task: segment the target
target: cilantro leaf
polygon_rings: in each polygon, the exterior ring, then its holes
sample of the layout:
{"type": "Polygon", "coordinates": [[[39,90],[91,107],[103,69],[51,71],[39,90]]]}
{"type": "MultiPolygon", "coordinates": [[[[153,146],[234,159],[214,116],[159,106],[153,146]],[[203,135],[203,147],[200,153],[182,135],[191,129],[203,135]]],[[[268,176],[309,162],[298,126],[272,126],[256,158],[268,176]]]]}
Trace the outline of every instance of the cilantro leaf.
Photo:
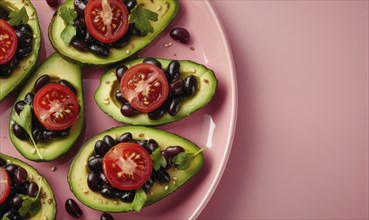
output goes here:
{"type": "Polygon", "coordinates": [[[9,24],[12,26],[23,24],[27,24],[29,19],[29,17],[26,10],[24,6],[19,10],[17,11],[13,11],[9,13],[9,19],[10,17],[9,24]]]}
{"type": "Polygon", "coordinates": [[[207,148],[203,148],[198,151],[194,153],[182,152],[173,157],[172,161],[177,168],[181,170],[184,170],[188,168],[189,167],[192,160],[194,158],[199,154],[207,148]]]}
{"type": "Polygon", "coordinates": [[[162,167],[165,167],[167,164],[165,157],[161,154],[161,151],[158,147],[156,150],[154,150],[150,156],[153,162],[153,166],[155,170],[159,170],[161,166],[162,167]]]}
{"type": "Polygon", "coordinates": [[[142,35],[147,35],[148,33],[152,33],[155,31],[154,30],[150,22],[150,20],[153,21],[157,21],[158,19],[158,14],[154,12],[142,7],[138,5],[136,5],[132,10],[130,13],[129,18],[129,23],[134,23],[137,29],[138,28],[140,30],[142,35]]]}
{"type": "Polygon", "coordinates": [[[27,104],[28,105],[24,105],[23,109],[18,116],[17,112],[16,114],[15,112],[13,120],[17,123],[26,131],[30,138],[40,159],[43,159],[42,155],[41,155],[37,146],[34,140],[32,133],[32,111],[31,107],[27,104]]]}
{"type": "Polygon", "coordinates": [[[76,36],[76,30],[74,26],[69,24],[69,25],[66,26],[61,33],[61,37],[63,41],[64,41],[66,45],[70,45],[68,44],[70,43],[74,36],[76,36]]]}
{"type": "Polygon", "coordinates": [[[65,7],[61,7],[60,12],[60,17],[68,24],[72,24],[73,22],[77,17],[77,12],[71,8],[65,7]]]}
{"type": "Polygon", "coordinates": [[[143,207],[147,199],[147,196],[145,192],[141,189],[140,190],[136,190],[136,193],[134,199],[131,204],[132,205],[132,209],[136,211],[140,211],[143,207]]]}
{"type": "MultiPolygon", "coordinates": [[[[22,205],[19,209],[18,212],[22,217],[26,217],[30,216],[31,217],[38,213],[38,212],[41,208],[41,203],[39,195],[40,195],[41,187],[39,187],[36,197],[32,197],[27,195],[20,194],[21,199],[23,200],[22,205]]],[[[40,182],[39,185],[41,184],[42,178],[40,178],[40,182]]]]}
{"type": "Polygon", "coordinates": [[[60,8],[60,16],[64,21],[66,24],[66,26],[61,33],[61,37],[65,44],[68,45],[69,45],[74,36],[76,36],[76,29],[73,25],[73,21],[77,18],[77,13],[74,9],[70,8],[64,6],[60,8]]]}

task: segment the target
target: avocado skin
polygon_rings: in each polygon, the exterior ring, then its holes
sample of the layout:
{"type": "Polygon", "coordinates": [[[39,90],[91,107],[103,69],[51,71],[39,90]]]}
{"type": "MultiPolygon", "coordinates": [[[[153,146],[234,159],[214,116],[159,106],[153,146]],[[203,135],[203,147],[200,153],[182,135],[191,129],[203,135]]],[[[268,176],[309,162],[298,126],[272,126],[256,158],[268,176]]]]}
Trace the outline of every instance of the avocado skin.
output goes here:
{"type": "MultiPolygon", "coordinates": [[[[90,139],[81,149],[74,159],[68,172],[68,182],[71,190],[74,194],[83,204],[93,209],[106,212],[126,212],[134,210],[131,203],[125,203],[118,199],[108,199],[95,192],[89,190],[87,183],[88,168],[86,166],[89,157],[93,154],[95,142],[102,139],[106,135],[114,136],[118,137],[125,132],[131,132],[134,139],[153,139],[157,141],[162,151],[167,147],[177,145],[182,146],[185,150],[185,152],[195,153],[200,149],[197,145],[186,139],[177,135],[161,130],[153,128],[140,126],[124,126],[122,127],[116,127],[103,132],[90,139]]],[[[147,200],[144,206],[147,206],[156,202],[172,193],[185,183],[198,172],[202,168],[204,160],[204,156],[202,152],[192,160],[190,166],[185,170],[179,170],[172,168],[167,170],[171,177],[177,177],[175,184],[171,181],[168,185],[168,189],[166,191],[163,186],[157,183],[150,189],[151,194],[147,194],[147,200]]]]}
{"type": "Polygon", "coordinates": [[[40,197],[42,205],[40,211],[34,216],[30,219],[46,219],[50,220],[55,219],[57,212],[57,206],[53,191],[50,185],[46,179],[46,178],[41,175],[37,170],[25,162],[22,161],[11,156],[0,153],[0,158],[2,158],[7,161],[9,161],[13,164],[14,164],[18,165],[27,170],[28,176],[32,175],[37,184],[41,187],[42,191],[45,192],[44,196],[40,197]],[[41,183],[39,180],[39,176],[43,177],[42,178],[41,183]]]}
{"type": "MultiPolygon", "coordinates": [[[[180,64],[180,78],[183,79],[189,75],[194,75],[197,79],[197,85],[198,83],[197,91],[193,96],[187,97],[181,101],[181,107],[177,115],[171,116],[166,112],[163,117],[158,120],[152,120],[149,118],[147,113],[139,113],[135,116],[127,117],[120,113],[121,104],[115,97],[115,93],[119,88],[119,83],[115,74],[116,66],[110,69],[102,75],[99,86],[95,93],[95,100],[101,110],[117,121],[133,125],[137,125],[154,126],[174,122],[186,117],[208,104],[212,99],[216,92],[218,81],[213,71],[205,66],[201,64],[188,60],[179,60],[180,64]]],[[[121,63],[129,67],[143,62],[144,58],[140,58],[121,63]]],[[[166,69],[171,60],[170,59],[154,58],[161,62],[163,68],[166,69]]]]}
{"type": "Polygon", "coordinates": [[[52,78],[67,79],[76,89],[80,107],[80,113],[78,118],[74,125],[71,126],[69,135],[66,138],[54,139],[45,143],[38,143],[37,145],[43,158],[42,160],[37,153],[31,153],[34,148],[30,140],[26,141],[20,140],[14,135],[12,127],[14,115],[17,114],[13,107],[10,115],[9,134],[12,142],[18,151],[26,158],[33,161],[52,161],[64,154],[70,149],[77,140],[84,126],[84,104],[82,90],[82,75],[80,66],[69,62],[64,59],[58,54],[54,53],[47,58],[38,68],[27,82],[20,93],[15,102],[16,104],[19,100],[23,100],[26,94],[33,91],[35,81],[41,76],[46,74],[52,78]]]}
{"type": "Polygon", "coordinates": [[[29,19],[28,23],[31,27],[33,31],[34,36],[32,48],[32,52],[29,56],[25,58],[20,62],[18,67],[14,70],[10,76],[5,78],[0,78],[0,102],[9,94],[26,80],[33,71],[38,61],[40,52],[41,44],[41,34],[36,11],[32,4],[30,0],[4,0],[4,2],[11,4],[19,9],[25,7],[30,18],[32,14],[33,19],[29,19]]]}
{"type": "Polygon", "coordinates": [[[49,26],[48,31],[49,39],[54,49],[67,59],[78,64],[89,66],[104,66],[116,63],[129,58],[137,54],[142,49],[148,45],[158,37],[175,18],[177,16],[179,9],[179,0],[157,0],[153,1],[145,0],[137,0],[137,4],[139,4],[146,8],[158,13],[158,21],[151,23],[154,29],[154,33],[150,33],[145,36],[133,36],[130,40],[124,47],[117,49],[110,48],[110,55],[107,57],[100,57],[90,52],[82,52],[75,49],[71,46],[64,43],[60,36],[61,33],[66,26],[60,15],[60,8],[64,7],[73,8],[73,4],[74,0],[66,0],[63,4],[55,13],[49,26]]]}

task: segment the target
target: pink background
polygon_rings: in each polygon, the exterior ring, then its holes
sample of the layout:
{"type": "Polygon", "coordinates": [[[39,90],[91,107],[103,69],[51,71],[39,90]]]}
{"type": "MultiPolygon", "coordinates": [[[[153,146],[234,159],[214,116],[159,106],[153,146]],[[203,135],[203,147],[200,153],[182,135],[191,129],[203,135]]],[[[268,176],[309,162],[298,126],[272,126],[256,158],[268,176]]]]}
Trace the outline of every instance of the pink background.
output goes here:
{"type": "Polygon", "coordinates": [[[229,1],[212,1],[212,5],[222,22],[232,48],[237,73],[239,97],[237,125],[233,147],[223,176],[214,194],[198,219],[368,219],[368,1],[229,1]]]}

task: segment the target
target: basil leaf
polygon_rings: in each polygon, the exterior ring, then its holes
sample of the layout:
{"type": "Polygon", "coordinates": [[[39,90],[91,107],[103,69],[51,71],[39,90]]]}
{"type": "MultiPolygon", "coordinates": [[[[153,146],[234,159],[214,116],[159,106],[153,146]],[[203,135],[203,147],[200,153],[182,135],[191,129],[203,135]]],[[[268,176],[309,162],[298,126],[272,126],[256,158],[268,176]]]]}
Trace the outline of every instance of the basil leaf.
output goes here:
{"type": "Polygon", "coordinates": [[[147,199],[147,196],[145,192],[141,189],[140,190],[136,190],[135,198],[134,199],[131,204],[132,205],[132,209],[136,211],[140,211],[143,207],[147,199]]]}
{"type": "Polygon", "coordinates": [[[199,154],[207,148],[203,148],[194,153],[183,152],[179,153],[175,156],[172,159],[172,161],[177,168],[181,170],[184,170],[188,168],[189,167],[192,160],[194,158],[199,154]]]}
{"type": "Polygon", "coordinates": [[[153,21],[157,21],[158,19],[158,14],[154,12],[142,7],[138,5],[136,5],[132,10],[130,13],[129,18],[129,23],[134,23],[137,29],[138,28],[140,30],[142,35],[147,35],[148,33],[152,33],[155,31],[154,30],[150,22],[150,20],[153,21]]]}
{"type": "Polygon", "coordinates": [[[11,19],[8,21],[11,26],[13,26],[23,24],[27,24],[29,19],[27,12],[24,6],[20,9],[21,10],[15,11],[10,12],[8,17],[11,19]]]}
{"type": "Polygon", "coordinates": [[[42,206],[40,199],[37,199],[31,206],[30,210],[29,211],[30,217],[34,216],[38,213],[42,206]]]}
{"type": "Polygon", "coordinates": [[[69,45],[74,36],[76,36],[76,30],[74,26],[72,25],[67,25],[61,33],[61,37],[65,44],[68,45],[69,45]]]}
{"type": "Polygon", "coordinates": [[[71,8],[63,7],[61,7],[60,12],[60,17],[68,24],[72,24],[73,22],[77,17],[77,12],[71,8]]]}
{"type": "Polygon", "coordinates": [[[158,147],[156,150],[154,150],[150,156],[153,162],[153,166],[155,170],[159,170],[161,166],[162,167],[165,167],[167,164],[165,157],[161,154],[161,151],[158,147]]]}
{"type": "Polygon", "coordinates": [[[37,146],[34,140],[32,133],[32,111],[31,107],[27,104],[25,105],[24,105],[23,109],[20,113],[19,115],[16,113],[15,113],[13,118],[16,123],[17,123],[26,131],[30,138],[34,146],[37,153],[41,160],[43,159],[42,155],[41,155],[37,146]]]}

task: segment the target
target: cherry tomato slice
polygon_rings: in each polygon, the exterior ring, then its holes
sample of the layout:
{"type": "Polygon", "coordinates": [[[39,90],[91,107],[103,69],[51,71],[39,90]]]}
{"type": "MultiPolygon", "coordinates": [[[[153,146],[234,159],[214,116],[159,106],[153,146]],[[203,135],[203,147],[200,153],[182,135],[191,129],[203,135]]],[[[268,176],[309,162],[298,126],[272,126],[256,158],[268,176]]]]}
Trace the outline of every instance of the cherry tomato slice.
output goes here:
{"type": "Polygon", "coordinates": [[[77,96],[67,87],[61,84],[55,83],[51,83],[41,88],[36,94],[34,98],[33,105],[33,109],[35,114],[37,118],[44,127],[51,130],[62,130],[67,128],[73,125],[77,118],[79,113],[79,104],[77,96]]]}
{"type": "Polygon", "coordinates": [[[0,20],[0,64],[3,64],[7,62],[15,55],[17,47],[18,41],[16,34],[14,30],[5,20],[1,19],[0,20]]]}
{"type": "Polygon", "coordinates": [[[86,25],[88,30],[92,36],[101,42],[106,43],[111,43],[119,39],[127,32],[128,28],[128,17],[129,13],[127,8],[122,0],[90,0],[87,4],[84,13],[86,25]]]}
{"type": "Polygon", "coordinates": [[[5,201],[10,193],[10,190],[11,186],[9,174],[7,172],[3,167],[0,167],[0,205],[5,201]]]}
{"type": "Polygon", "coordinates": [[[169,91],[169,87],[168,82],[165,75],[162,70],[155,66],[151,64],[141,63],[143,64],[138,64],[128,69],[123,75],[121,79],[120,85],[120,89],[123,96],[135,109],[141,112],[147,113],[152,111],[156,109],[163,104],[168,96],[169,91]]]}
{"type": "Polygon", "coordinates": [[[149,178],[151,174],[152,170],[152,161],[150,156],[148,152],[141,146],[135,143],[130,143],[121,143],[115,146],[107,152],[103,159],[103,171],[109,182],[115,187],[122,190],[130,190],[137,189],[143,185],[149,178]]]}

